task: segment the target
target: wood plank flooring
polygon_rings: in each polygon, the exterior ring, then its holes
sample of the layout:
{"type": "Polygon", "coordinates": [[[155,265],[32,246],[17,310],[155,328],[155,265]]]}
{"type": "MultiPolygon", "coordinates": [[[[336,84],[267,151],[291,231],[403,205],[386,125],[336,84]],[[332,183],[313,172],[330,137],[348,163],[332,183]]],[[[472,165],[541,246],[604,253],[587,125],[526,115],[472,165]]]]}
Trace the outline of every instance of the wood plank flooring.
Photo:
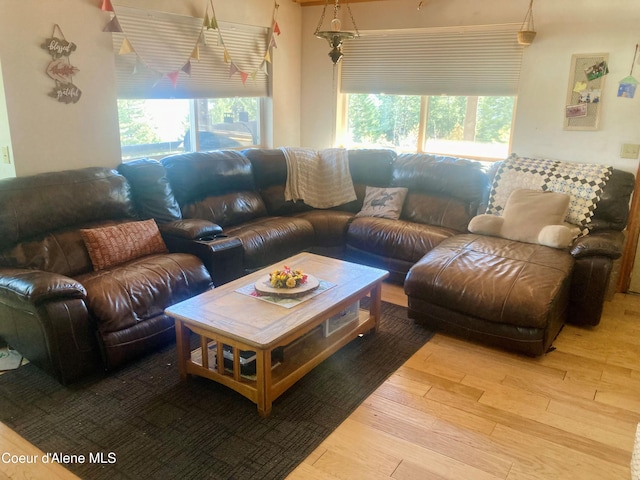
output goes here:
{"type": "MultiPolygon", "coordinates": [[[[496,479],[519,480],[548,479],[627,479],[636,426],[640,421],[640,296],[617,294],[612,302],[607,302],[601,325],[591,329],[566,326],[554,344],[557,349],[544,357],[533,359],[474,344],[438,334],[412,357],[379,388],[289,476],[289,480],[330,479],[496,479]]],[[[24,466],[0,463],[0,479],[76,479],[59,465],[24,466]]],[[[38,450],[0,423],[0,453],[31,454],[38,450]]],[[[383,289],[383,300],[406,306],[406,299],[400,287],[386,284],[383,289]]]]}
{"type": "MultiPolygon", "coordinates": [[[[601,324],[591,329],[566,326],[555,342],[556,350],[540,358],[533,359],[474,344],[438,334],[411,358],[380,387],[289,476],[289,480],[310,479],[359,478],[410,480],[429,479],[627,479],[636,428],[640,420],[640,296],[617,294],[612,302],[607,302],[601,324]]],[[[401,289],[385,288],[386,300],[402,304],[401,289]]]]}

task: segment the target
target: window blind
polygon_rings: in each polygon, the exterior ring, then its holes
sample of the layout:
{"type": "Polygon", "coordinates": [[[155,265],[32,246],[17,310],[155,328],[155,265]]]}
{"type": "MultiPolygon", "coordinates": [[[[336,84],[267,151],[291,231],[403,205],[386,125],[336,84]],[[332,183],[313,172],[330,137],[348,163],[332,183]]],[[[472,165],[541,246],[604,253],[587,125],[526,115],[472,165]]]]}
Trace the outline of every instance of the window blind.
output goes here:
{"type": "Polygon", "coordinates": [[[341,80],[343,93],[379,93],[409,95],[492,96],[508,96],[517,95],[523,47],[517,43],[517,34],[520,24],[500,25],[361,32],[360,38],[344,42],[341,80]]]}
{"type": "Polygon", "coordinates": [[[115,13],[123,33],[112,32],[118,98],[127,99],[196,98],[250,97],[269,96],[268,76],[262,66],[269,37],[269,28],[243,25],[226,22],[217,22],[225,45],[219,42],[219,31],[202,29],[203,19],[187,16],[120,6],[115,6],[115,13]],[[250,75],[243,85],[239,73],[231,74],[231,65],[224,60],[224,46],[228,52],[231,60],[239,70],[250,75]],[[119,54],[125,37],[136,53],[119,54]],[[164,73],[179,71],[176,87],[164,73]],[[190,75],[181,70],[190,59],[191,65],[190,75]],[[199,59],[190,58],[197,44],[199,52],[199,59]]]}

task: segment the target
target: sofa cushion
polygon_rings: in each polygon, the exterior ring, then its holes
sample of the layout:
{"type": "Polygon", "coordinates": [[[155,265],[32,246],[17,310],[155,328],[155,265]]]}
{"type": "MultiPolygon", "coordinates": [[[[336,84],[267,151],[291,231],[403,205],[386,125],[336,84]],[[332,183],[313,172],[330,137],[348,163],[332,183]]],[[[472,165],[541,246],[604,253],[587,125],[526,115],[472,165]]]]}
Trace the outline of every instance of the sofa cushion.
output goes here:
{"type": "Polygon", "coordinates": [[[308,212],[295,215],[308,221],[312,224],[315,234],[315,241],[314,245],[318,247],[344,247],[346,240],[346,236],[349,225],[355,216],[352,213],[338,210],[313,210],[308,212]]]}
{"type": "Polygon", "coordinates": [[[166,174],[176,199],[183,210],[185,205],[201,200],[209,196],[217,196],[233,192],[254,191],[255,187],[254,177],[251,163],[241,152],[226,150],[219,151],[186,153],[167,157],[160,162],[165,166],[166,174]]]}
{"type": "Polygon", "coordinates": [[[484,163],[461,159],[424,154],[400,154],[394,163],[392,185],[396,187],[404,187],[409,189],[401,217],[404,220],[433,225],[465,232],[470,220],[478,214],[478,210],[484,203],[488,194],[490,165],[484,163]]]}
{"type": "Polygon", "coordinates": [[[92,167],[82,169],[38,174],[30,176],[0,179],[0,249],[10,248],[21,242],[37,240],[53,232],[75,228],[79,225],[83,225],[113,220],[135,219],[130,186],[124,177],[113,170],[105,168],[92,167]]]}
{"type": "Polygon", "coordinates": [[[133,198],[139,215],[142,219],[152,218],[161,223],[181,220],[181,211],[178,203],[169,184],[164,166],[156,160],[145,158],[124,162],[118,166],[118,171],[127,178],[132,187],[133,198]]]}
{"type": "Polygon", "coordinates": [[[395,220],[399,219],[401,214],[403,205],[408,191],[408,189],[399,187],[393,188],[383,188],[367,186],[364,200],[362,208],[356,215],[358,217],[377,217],[395,220]]]}
{"type": "Polygon", "coordinates": [[[347,246],[367,252],[374,252],[380,256],[411,262],[415,262],[445,239],[459,232],[455,230],[442,227],[399,220],[392,220],[384,218],[370,217],[356,217],[350,224],[347,233],[347,246]]]}
{"type": "Polygon", "coordinates": [[[203,199],[183,206],[182,211],[183,217],[187,219],[203,219],[212,222],[224,228],[229,226],[236,225],[267,215],[266,207],[258,192],[252,191],[243,191],[210,196],[203,199]]]}
{"type": "Polygon", "coordinates": [[[137,258],[156,253],[164,253],[168,251],[154,219],[132,222],[92,229],[81,229],[80,232],[94,267],[96,271],[120,264],[137,258]]]}
{"type": "Polygon", "coordinates": [[[86,288],[88,308],[97,323],[98,330],[103,334],[120,331],[157,316],[163,315],[164,309],[178,302],[209,289],[211,285],[211,278],[199,259],[191,254],[174,253],[150,255],[120,265],[77,277],[77,280],[86,288]]]}
{"type": "Polygon", "coordinates": [[[450,311],[494,323],[529,328],[544,328],[559,317],[565,317],[574,259],[568,252],[539,245],[473,234],[463,234],[447,239],[427,254],[411,268],[405,282],[405,293],[412,299],[442,307],[450,311]]]}
{"type": "Polygon", "coordinates": [[[225,234],[235,237],[241,240],[243,247],[245,270],[254,270],[296,254],[313,246],[315,242],[315,233],[312,224],[304,218],[292,217],[264,217],[230,227],[225,229],[225,234]]]}

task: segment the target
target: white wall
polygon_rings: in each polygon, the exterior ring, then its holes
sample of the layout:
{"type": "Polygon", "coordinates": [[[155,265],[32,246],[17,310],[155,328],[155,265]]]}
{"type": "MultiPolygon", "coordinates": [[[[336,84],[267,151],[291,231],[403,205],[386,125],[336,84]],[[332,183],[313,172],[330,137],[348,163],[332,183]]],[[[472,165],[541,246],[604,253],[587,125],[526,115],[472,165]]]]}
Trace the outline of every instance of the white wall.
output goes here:
{"type": "Polygon", "coordinates": [[[1,88],[3,81],[1,62],[0,63],[0,148],[9,148],[10,162],[12,163],[6,164],[0,156],[0,179],[15,176],[15,170],[13,160],[13,155],[11,145],[11,141],[9,121],[6,105],[6,99],[3,88],[1,88]]]}
{"type": "MultiPolygon", "coordinates": [[[[10,129],[16,175],[95,165],[116,166],[120,161],[120,153],[112,52],[109,34],[101,32],[110,15],[99,10],[100,0],[0,0],[0,55],[9,128],[0,128],[1,133],[10,129]],[[47,96],[54,84],[44,71],[50,57],[39,45],[49,36],[55,23],[60,25],[67,39],[79,47],[69,58],[80,71],[73,80],[84,93],[78,104],[64,105],[47,96]]],[[[640,41],[640,3],[636,0],[582,0],[579,7],[567,0],[540,0],[533,6],[537,35],[534,44],[525,49],[512,149],[522,155],[611,164],[635,173],[639,162],[618,158],[621,143],[640,143],[640,94],[633,100],[616,98],[617,81],[628,74],[635,44],[640,41]],[[610,69],[603,98],[601,129],[595,132],[563,131],[563,114],[572,53],[608,52],[610,69]]],[[[280,1],[278,17],[282,35],[276,38],[278,47],[273,54],[273,131],[269,146],[300,145],[322,148],[331,145],[335,111],[333,98],[337,89],[337,76],[328,55],[328,43],[313,36],[322,7],[301,7],[292,1],[280,1]]],[[[358,27],[363,30],[522,22],[528,6],[528,0],[428,0],[418,12],[416,0],[387,0],[351,5],[358,27]]],[[[262,0],[215,0],[218,19],[234,22],[269,26],[273,3],[262,0]]],[[[207,2],[203,0],[113,0],[117,3],[200,16],[207,2]]],[[[343,18],[345,28],[349,27],[349,19],[343,18]]],[[[640,65],[635,75],[640,78],[640,65]]]]}
{"type": "Polygon", "coordinates": [[[2,61],[5,96],[9,119],[16,172],[18,176],[47,171],[98,165],[117,166],[120,152],[113,67],[107,56],[110,49],[109,35],[101,32],[107,17],[95,6],[96,2],[91,0],[62,0],[44,2],[36,0],[1,1],[0,22],[0,57],[2,61]],[[56,23],[60,26],[67,41],[75,43],[78,49],[70,56],[70,63],[80,69],[73,82],[83,93],[77,104],[63,104],[48,96],[55,84],[44,71],[52,57],[40,45],[50,36],[56,23]]]}
{"type": "MultiPolygon", "coordinates": [[[[640,91],[634,100],[616,98],[618,80],[628,75],[636,42],[640,42],[640,3],[636,0],[583,0],[579,2],[564,0],[547,0],[534,3],[534,17],[537,36],[533,45],[525,47],[511,151],[527,156],[538,156],[562,160],[609,164],[635,173],[639,161],[619,159],[621,143],[640,143],[640,91]],[[564,111],[572,54],[608,52],[610,71],[602,97],[602,113],[599,132],[563,131],[564,111]]],[[[380,2],[351,4],[351,8],[359,30],[366,30],[511,23],[522,23],[529,4],[528,0],[426,0],[418,12],[416,0],[389,0],[380,2]]],[[[312,36],[323,7],[305,7],[303,10],[302,145],[320,148],[330,146],[332,142],[330,126],[336,118],[330,102],[334,94],[333,67],[327,55],[329,49],[326,42],[312,36]]],[[[343,28],[349,29],[351,24],[342,11],[343,28]]],[[[636,77],[640,79],[640,65],[636,65],[636,77]]]]}
{"type": "MultiPolygon", "coordinates": [[[[49,171],[95,166],[116,166],[121,162],[111,35],[102,31],[111,16],[99,9],[100,0],[0,0],[0,57],[2,64],[4,91],[14,157],[15,173],[20,176],[49,171]],[[51,35],[55,23],[60,26],[67,40],[76,44],[78,49],[70,56],[70,62],[80,70],[72,80],[82,91],[82,98],[75,104],[63,104],[47,96],[55,83],[44,73],[51,56],[39,46],[51,35]]],[[[282,35],[276,38],[278,47],[273,54],[273,70],[274,84],[272,112],[274,128],[269,144],[300,144],[300,5],[284,0],[279,7],[278,20],[282,35]]],[[[273,3],[261,0],[216,0],[214,4],[218,20],[270,27],[273,3]]],[[[200,0],[121,0],[113,3],[203,17],[207,2],[200,0]]]]}

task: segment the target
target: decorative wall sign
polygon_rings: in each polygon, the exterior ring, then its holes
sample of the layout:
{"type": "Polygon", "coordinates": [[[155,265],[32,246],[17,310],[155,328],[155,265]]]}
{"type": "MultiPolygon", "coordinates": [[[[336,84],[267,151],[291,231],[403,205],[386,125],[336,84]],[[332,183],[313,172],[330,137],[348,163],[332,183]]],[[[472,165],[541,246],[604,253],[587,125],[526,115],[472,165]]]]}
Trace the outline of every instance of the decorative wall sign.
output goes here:
{"type": "Polygon", "coordinates": [[[604,90],[604,84],[606,76],[609,72],[608,65],[608,54],[604,53],[596,54],[577,54],[572,56],[567,97],[565,108],[564,130],[597,130],[599,126],[600,111],[602,107],[602,99],[601,94],[604,90]]]}
{"type": "Polygon", "coordinates": [[[76,103],[81,97],[81,90],[73,84],[72,77],[80,70],[71,64],[68,56],[76,50],[76,45],[66,40],[59,26],[56,24],[53,29],[52,36],[46,39],[41,46],[44,49],[51,55],[52,59],[46,67],[46,74],[55,81],[55,86],[48,95],[65,104],[76,103]],[[57,30],[61,38],[55,36],[57,30]]]}

